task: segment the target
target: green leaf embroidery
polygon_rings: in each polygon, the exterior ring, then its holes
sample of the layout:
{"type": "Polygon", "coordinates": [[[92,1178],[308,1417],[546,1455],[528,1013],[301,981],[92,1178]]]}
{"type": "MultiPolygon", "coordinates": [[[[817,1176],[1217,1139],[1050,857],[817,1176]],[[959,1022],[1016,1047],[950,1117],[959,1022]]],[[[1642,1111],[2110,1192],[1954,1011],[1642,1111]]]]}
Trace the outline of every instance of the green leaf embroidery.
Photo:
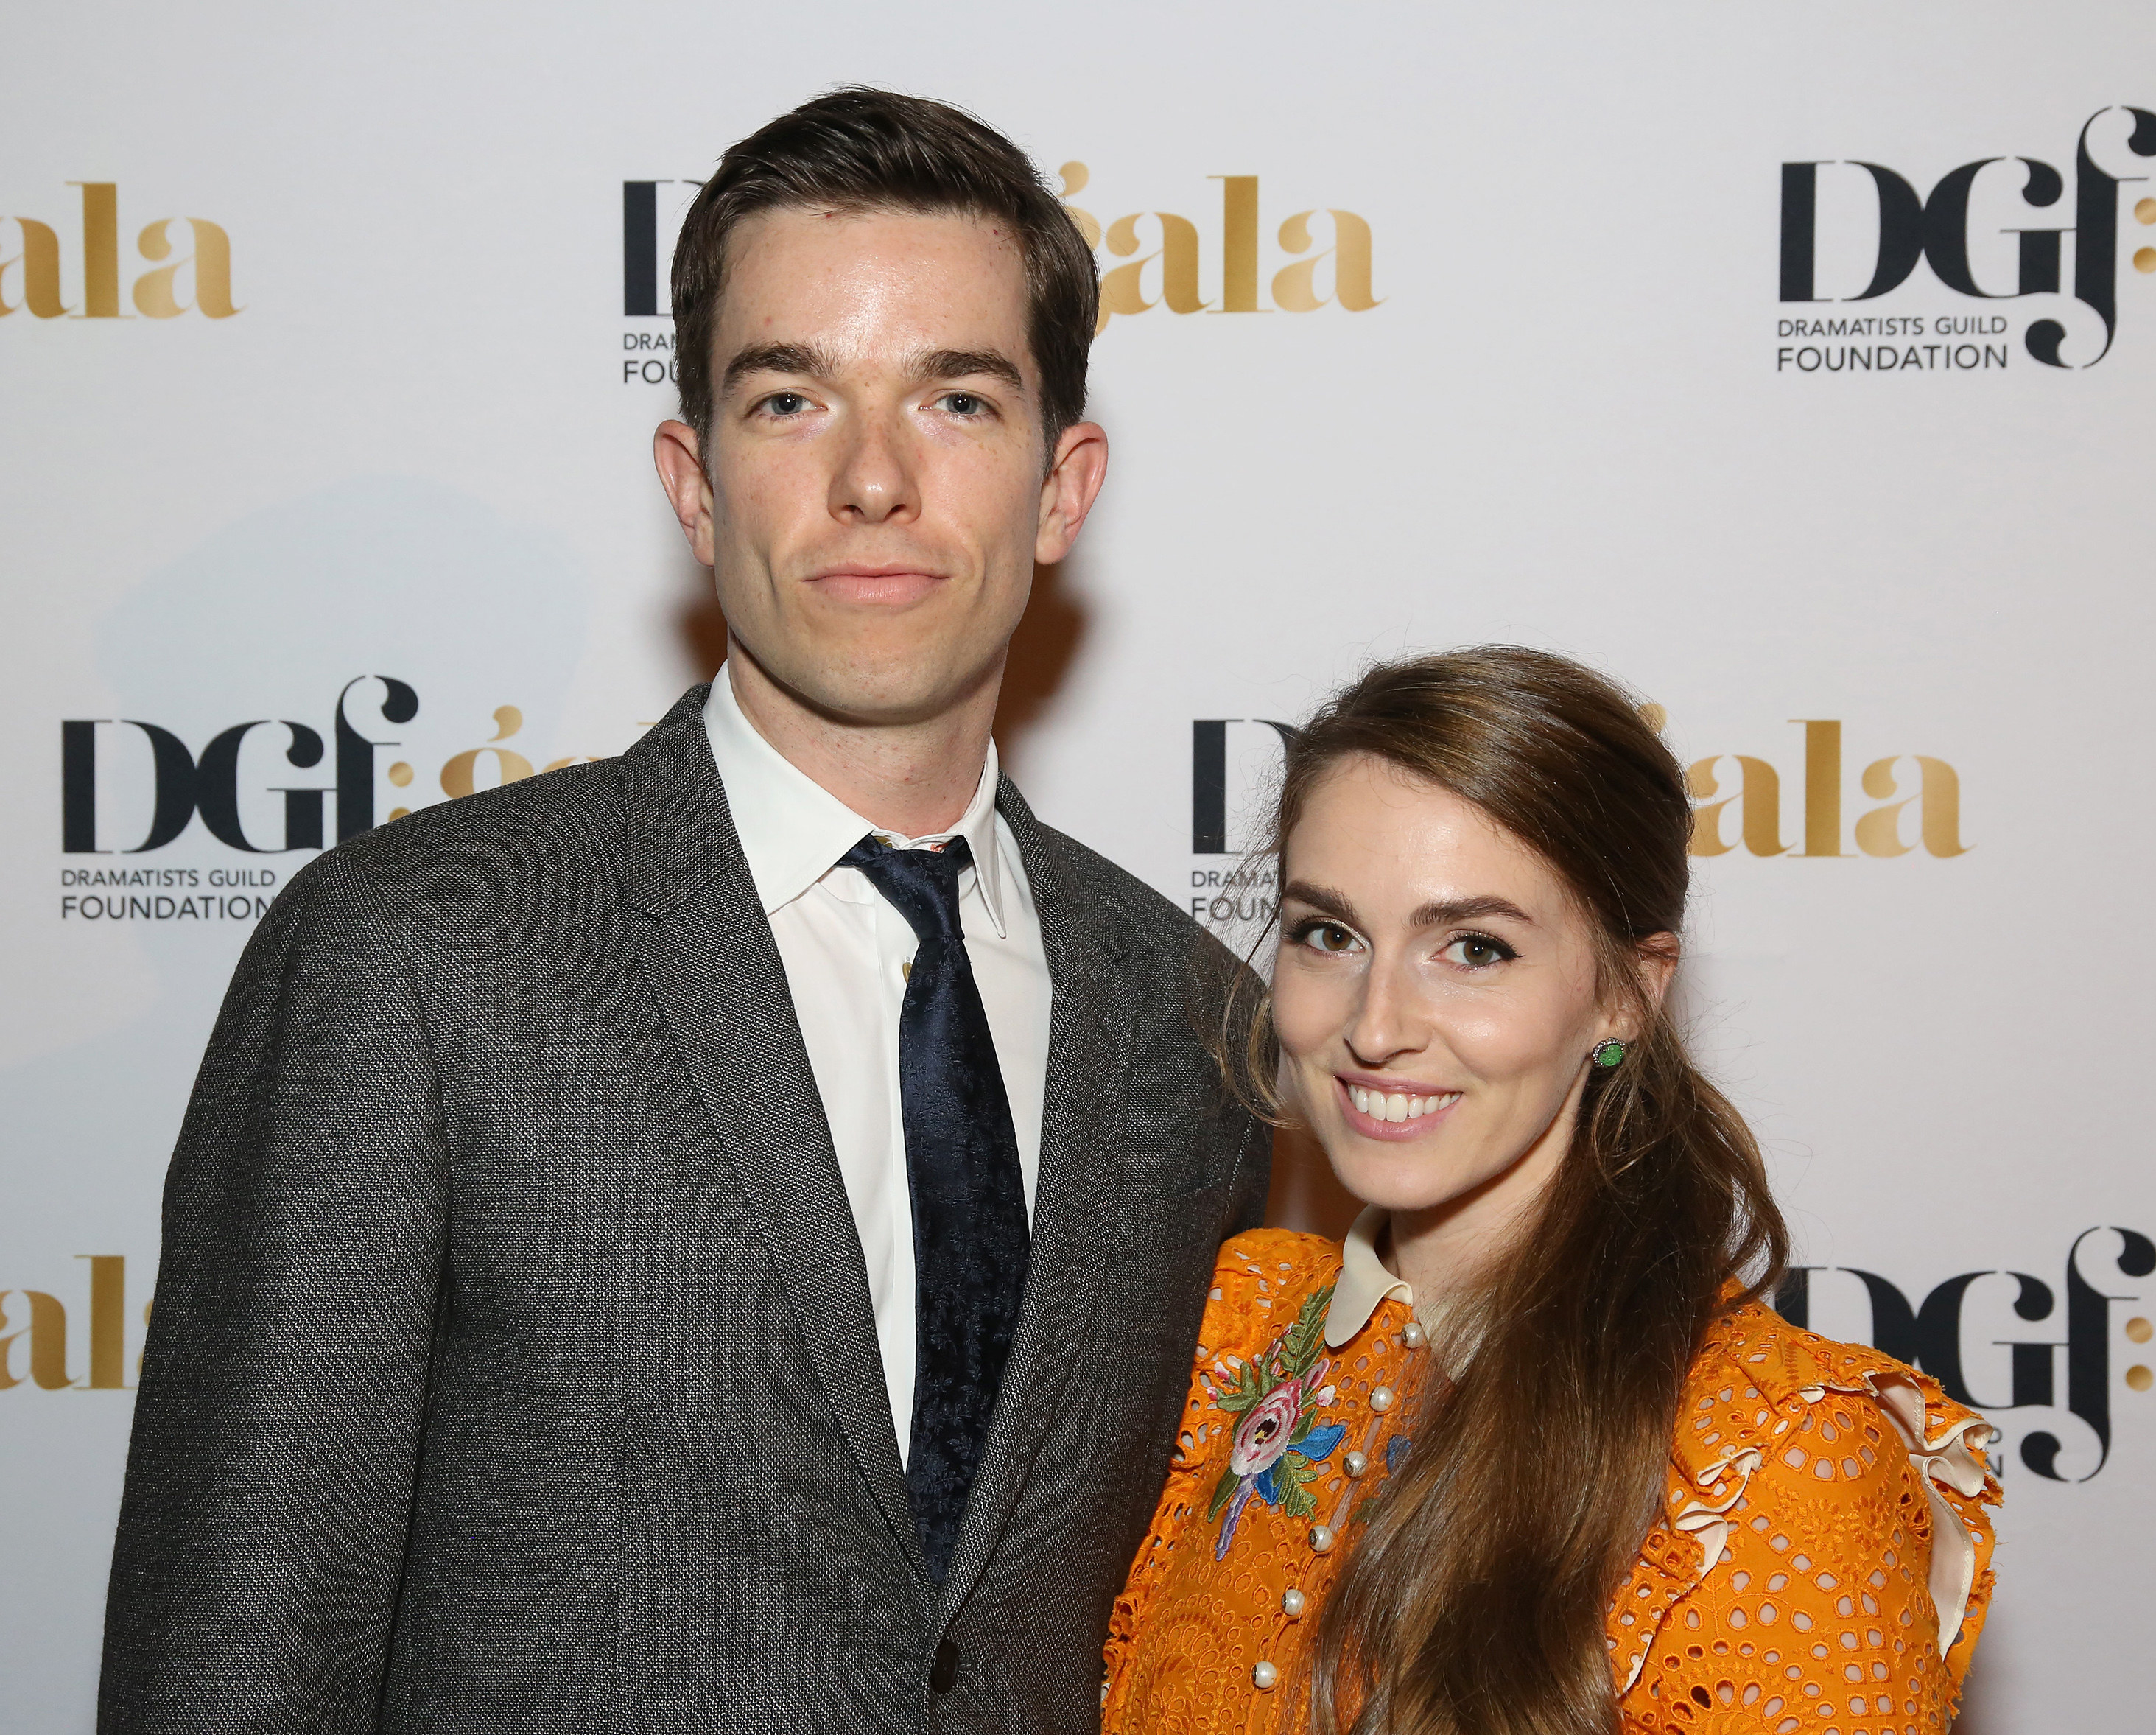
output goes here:
{"type": "MultiPolygon", "coordinates": [[[[1294,1322],[1255,1361],[1239,1360],[1213,1389],[1215,1406],[1230,1414],[1242,1414],[1253,1409],[1281,1386],[1306,1373],[1315,1363],[1322,1347],[1322,1325],[1334,1288],[1328,1285],[1306,1297],[1294,1322]]],[[[1306,1395],[1293,1439],[1299,1440],[1307,1435],[1315,1411],[1313,1394],[1306,1395]]]]}
{"type": "Polygon", "coordinates": [[[1256,1406],[1266,1390],[1248,1363],[1238,1363],[1234,1372],[1233,1383],[1218,1393],[1216,1401],[1219,1408],[1231,1414],[1240,1414],[1256,1406]]]}
{"type": "Polygon", "coordinates": [[[1208,1523],[1216,1519],[1232,1498],[1242,1479],[1230,1470],[1224,1471],[1212,1496],[1207,1517],[1208,1523]]]}
{"type": "Polygon", "coordinates": [[[1275,1472],[1275,1486],[1281,1494],[1281,1509],[1285,1516],[1293,1518],[1307,1516],[1317,1510],[1317,1501],[1306,1484],[1317,1478],[1317,1467],[1299,1452],[1291,1450],[1283,1456],[1275,1472]]]}
{"type": "Polygon", "coordinates": [[[1313,1364],[1322,1347],[1323,1322],[1335,1287],[1329,1284],[1306,1296],[1294,1322],[1283,1333],[1277,1347],[1282,1369],[1282,1378],[1300,1376],[1313,1364]]]}

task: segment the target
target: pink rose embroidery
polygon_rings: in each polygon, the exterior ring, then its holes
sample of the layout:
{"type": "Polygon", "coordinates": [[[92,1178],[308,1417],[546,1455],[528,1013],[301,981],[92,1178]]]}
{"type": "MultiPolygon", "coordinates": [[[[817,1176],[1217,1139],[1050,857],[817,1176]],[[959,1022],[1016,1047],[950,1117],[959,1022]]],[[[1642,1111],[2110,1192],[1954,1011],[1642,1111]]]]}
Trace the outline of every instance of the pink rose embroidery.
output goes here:
{"type": "Polygon", "coordinates": [[[1322,1478],[1319,1466],[1336,1449],[1345,1431],[1342,1424],[1315,1425],[1316,1410],[1333,1398],[1332,1388],[1320,1386],[1330,1363],[1320,1358],[1322,1326],[1333,1291],[1329,1285],[1306,1299],[1296,1320],[1256,1361],[1219,1369],[1228,1384],[1209,1387],[1219,1408],[1240,1418],[1232,1442],[1229,1466],[1213,1493],[1208,1522],[1227,1512],[1215,1550],[1216,1558],[1225,1558],[1245,1508],[1254,1493],[1292,1518],[1315,1512],[1317,1502],[1307,1485],[1322,1478]]]}
{"type": "Polygon", "coordinates": [[[1253,1476],[1270,1468],[1288,1450],[1290,1436],[1302,1408],[1302,1382],[1296,1378],[1276,1388],[1245,1415],[1237,1430],[1229,1461],[1230,1471],[1239,1477],[1253,1476]]]}

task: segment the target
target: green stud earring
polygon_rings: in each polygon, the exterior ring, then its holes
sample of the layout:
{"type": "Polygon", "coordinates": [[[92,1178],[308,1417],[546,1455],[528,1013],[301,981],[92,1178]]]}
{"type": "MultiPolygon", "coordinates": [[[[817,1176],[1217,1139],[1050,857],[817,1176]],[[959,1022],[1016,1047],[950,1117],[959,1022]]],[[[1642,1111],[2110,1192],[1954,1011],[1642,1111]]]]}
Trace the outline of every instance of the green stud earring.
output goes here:
{"type": "Polygon", "coordinates": [[[1591,1057],[1594,1065],[1602,1069],[1614,1069],[1625,1060],[1627,1051],[1626,1045],[1621,1039],[1612,1038],[1598,1044],[1592,1051],[1591,1057]]]}

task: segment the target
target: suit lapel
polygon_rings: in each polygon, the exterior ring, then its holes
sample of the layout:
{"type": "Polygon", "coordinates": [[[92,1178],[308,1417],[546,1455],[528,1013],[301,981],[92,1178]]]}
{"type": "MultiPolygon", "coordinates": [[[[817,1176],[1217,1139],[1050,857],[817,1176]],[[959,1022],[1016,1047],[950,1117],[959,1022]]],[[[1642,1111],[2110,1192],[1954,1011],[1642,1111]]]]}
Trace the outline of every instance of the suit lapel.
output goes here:
{"type": "Polygon", "coordinates": [[[778,951],[755,891],[703,730],[704,687],[692,690],[622,762],[629,830],[626,898],[651,920],[637,948],[646,980],[762,1233],[801,1331],[802,1342],[873,1496],[918,1571],[921,1562],[895,1435],[860,1239],[778,951]]]}
{"type": "Polygon", "coordinates": [[[1087,1328],[1101,1277],[1101,1225],[1111,1219],[1120,1182],[1132,1009],[1117,941],[1061,839],[1039,824],[1008,779],[997,803],[1018,844],[1037,910],[1052,990],[1050,1039],[1028,1281],[978,1478],[971,1495],[944,1589],[945,1607],[957,1608],[992,1554],[1028,1481],[1033,1462],[1087,1328]]]}

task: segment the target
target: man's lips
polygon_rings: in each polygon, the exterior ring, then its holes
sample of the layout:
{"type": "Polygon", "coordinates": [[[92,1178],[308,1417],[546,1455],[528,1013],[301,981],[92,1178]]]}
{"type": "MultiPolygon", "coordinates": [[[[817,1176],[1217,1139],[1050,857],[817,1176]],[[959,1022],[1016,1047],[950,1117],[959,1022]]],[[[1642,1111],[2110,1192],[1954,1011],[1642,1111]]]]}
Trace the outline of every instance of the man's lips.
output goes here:
{"type": "Polygon", "coordinates": [[[1336,1090],[1344,1118],[1353,1130],[1369,1138],[1394,1142],[1420,1137],[1443,1122],[1462,1099],[1462,1092],[1443,1091],[1430,1086],[1363,1075],[1336,1075],[1336,1090]]]}
{"type": "Polygon", "coordinates": [[[902,606],[919,600],[946,581],[942,574],[917,566],[847,563],[814,572],[805,582],[816,593],[834,602],[882,606],[902,606]]]}

